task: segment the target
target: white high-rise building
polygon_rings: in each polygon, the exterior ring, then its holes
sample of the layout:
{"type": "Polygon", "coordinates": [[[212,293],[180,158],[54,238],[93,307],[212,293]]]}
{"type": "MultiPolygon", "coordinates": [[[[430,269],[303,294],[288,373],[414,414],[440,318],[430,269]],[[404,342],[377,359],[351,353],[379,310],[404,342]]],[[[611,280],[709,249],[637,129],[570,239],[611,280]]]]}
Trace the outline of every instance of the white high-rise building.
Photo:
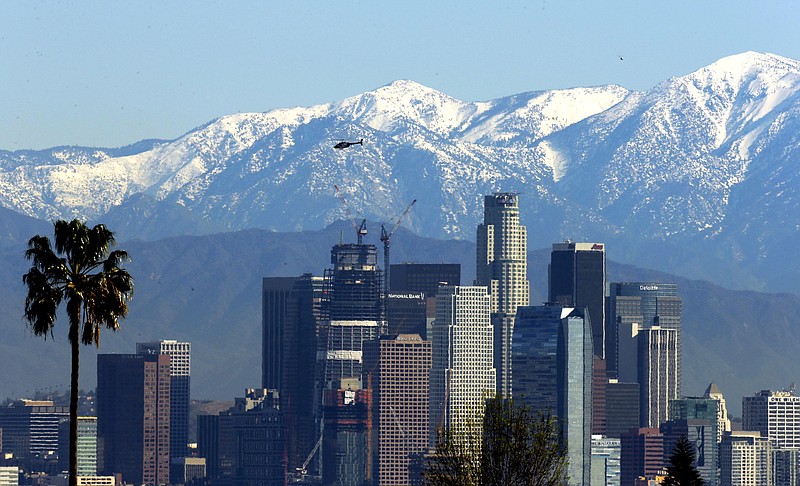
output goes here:
{"type": "Polygon", "coordinates": [[[761,436],[769,439],[774,448],[800,448],[800,398],[789,391],[777,391],[763,390],[752,396],[743,398],[742,416],[743,420],[742,426],[743,430],[756,431],[760,432],[761,436]]]}
{"type": "Polygon", "coordinates": [[[477,227],[476,285],[486,286],[491,296],[491,317],[494,328],[494,365],[497,371],[497,392],[510,398],[512,394],[512,381],[511,352],[514,324],[517,307],[529,305],[530,299],[529,283],[527,279],[527,231],[525,226],[520,225],[518,193],[496,193],[484,197],[484,221],[477,227]]]}
{"type": "Polygon", "coordinates": [[[744,431],[724,432],[719,449],[720,481],[721,486],[760,486],[772,484],[771,478],[770,455],[770,444],[767,438],[761,436],[760,432],[744,431]]]}
{"type": "Polygon", "coordinates": [[[639,371],[640,397],[640,421],[642,427],[657,428],[669,419],[668,412],[669,401],[680,397],[680,366],[679,330],[672,328],[663,328],[659,326],[653,326],[648,328],[639,330],[638,335],[639,371]]]}
{"type": "Polygon", "coordinates": [[[429,415],[430,419],[430,445],[435,446],[439,431],[450,430],[458,437],[464,434],[480,434],[482,418],[486,399],[495,395],[496,385],[496,371],[493,365],[493,335],[490,317],[490,297],[485,286],[446,286],[440,288],[437,297],[436,318],[432,327],[432,366],[430,376],[429,415]]]}
{"type": "Polygon", "coordinates": [[[136,348],[137,354],[147,354],[166,355],[170,356],[170,460],[186,457],[188,452],[189,428],[190,385],[191,369],[191,343],[174,340],[161,340],[155,342],[137,343],[136,348]]]}
{"type": "Polygon", "coordinates": [[[710,398],[717,401],[717,420],[718,424],[717,435],[717,443],[721,442],[723,433],[731,430],[731,422],[728,417],[725,399],[722,393],[716,384],[712,383],[708,386],[703,398],[710,398]]]}

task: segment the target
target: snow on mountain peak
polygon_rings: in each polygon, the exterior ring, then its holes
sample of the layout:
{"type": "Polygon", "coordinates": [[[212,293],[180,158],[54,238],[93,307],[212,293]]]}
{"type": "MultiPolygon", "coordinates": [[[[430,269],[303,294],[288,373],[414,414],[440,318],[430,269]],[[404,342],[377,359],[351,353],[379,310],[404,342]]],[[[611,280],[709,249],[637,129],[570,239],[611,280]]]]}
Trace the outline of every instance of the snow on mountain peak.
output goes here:
{"type": "Polygon", "coordinates": [[[442,136],[447,135],[462,124],[477,109],[475,104],[456,99],[436,90],[410,80],[398,80],[377,89],[343,100],[337,109],[344,115],[367,125],[376,130],[390,132],[404,123],[414,123],[442,136]]]}

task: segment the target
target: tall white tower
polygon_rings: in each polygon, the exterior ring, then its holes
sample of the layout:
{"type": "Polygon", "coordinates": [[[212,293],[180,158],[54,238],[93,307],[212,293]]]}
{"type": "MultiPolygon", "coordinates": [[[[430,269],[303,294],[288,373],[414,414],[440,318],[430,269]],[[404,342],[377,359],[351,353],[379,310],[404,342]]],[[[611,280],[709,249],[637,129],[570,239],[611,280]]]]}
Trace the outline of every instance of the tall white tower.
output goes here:
{"type": "Polygon", "coordinates": [[[483,224],[479,225],[477,231],[476,285],[487,286],[491,297],[491,320],[494,327],[494,365],[497,371],[496,391],[506,397],[512,397],[512,388],[511,350],[515,315],[518,307],[529,305],[530,297],[529,283],[527,279],[527,234],[526,227],[519,224],[519,208],[518,193],[496,193],[485,196],[483,224]]]}
{"type": "Polygon", "coordinates": [[[429,410],[430,424],[430,445],[435,446],[439,431],[450,430],[459,438],[463,434],[480,434],[485,400],[494,395],[496,387],[496,371],[493,365],[493,336],[490,315],[491,300],[486,288],[479,286],[446,286],[440,288],[437,297],[436,318],[432,327],[432,366],[430,376],[429,410]]]}

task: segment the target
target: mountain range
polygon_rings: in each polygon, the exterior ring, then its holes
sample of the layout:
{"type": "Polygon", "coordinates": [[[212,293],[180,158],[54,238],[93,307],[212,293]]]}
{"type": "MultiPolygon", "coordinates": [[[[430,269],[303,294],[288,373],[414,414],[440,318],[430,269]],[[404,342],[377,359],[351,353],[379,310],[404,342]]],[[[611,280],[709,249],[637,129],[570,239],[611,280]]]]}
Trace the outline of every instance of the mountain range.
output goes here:
{"type": "Polygon", "coordinates": [[[642,93],[615,86],[528,92],[483,102],[465,102],[406,79],[343,100],[321,105],[224,116],[171,141],[149,140],[118,149],[60,147],[38,151],[0,151],[0,205],[24,215],[45,220],[76,217],[108,223],[125,239],[154,239],[255,228],[285,232],[319,229],[351,213],[376,221],[391,221],[415,198],[418,202],[403,224],[422,236],[474,240],[474,229],[481,216],[481,195],[495,191],[520,192],[523,222],[529,226],[532,249],[565,239],[603,241],[619,249],[618,260],[716,282],[731,288],[800,292],[800,258],[789,250],[800,225],[796,162],[800,145],[800,62],[770,54],[747,52],[719,60],[688,75],[671,78],[642,93]],[[332,147],[339,139],[361,140],[365,144],[338,151],[332,147]]]}
{"type": "MultiPolygon", "coordinates": [[[[7,257],[1,272],[4,327],[14,339],[0,344],[3,356],[9,357],[8,391],[32,384],[63,359],[59,345],[35,363],[23,358],[42,345],[25,331],[19,319],[24,241],[33,234],[51,232],[50,219],[77,217],[107,224],[135,257],[131,267],[137,277],[137,293],[130,319],[131,332],[104,336],[103,351],[128,352],[136,340],[166,337],[196,341],[199,390],[217,390],[225,399],[260,381],[251,368],[259,350],[240,351],[258,340],[260,277],[323,271],[336,227],[352,239],[351,227],[333,222],[354,218],[370,219],[372,228],[396,219],[413,199],[418,200],[399,229],[394,260],[457,261],[474,266],[472,243],[482,212],[483,195],[497,191],[518,192],[531,251],[565,239],[606,242],[610,261],[609,279],[679,281],[686,303],[686,361],[698,368],[709,366],[726,377],[717,379],[697,369],[685,373],[693,389],[713,380],[739,394],[734,376],[746,393],[794,379],[794,332],[800,307],[794,294],[800,294],[800,255],[790,250],[800,227],[800,183],[796,167],[800,150],[800,62],[771,54],[747,52],[719,60],[692,73],[669,79],[644,92],[613,85],[521,93],[489,101],[464,101],[409,80],[399,80],[369,92],[322,105],[223,116],[172,140],[144,140],[122,148],[57,147],[44,150],[0,151],[0,249],[7,257]],[[363,140],[364,144],[341,150],[333,148],[339,140],[363,140]],[[233,367],[237,380],[226,381],[220,370],[233,367]],[[423,246],[403,249],[403,238],[423,246]],[[741,360],[748,352],[757,353],[759,360],[741,360]],[[737,362],[729,362],[729,351],[737,350],[737,362]]],[[[61,378],[37,387],[67,382],[61,378]]]]}

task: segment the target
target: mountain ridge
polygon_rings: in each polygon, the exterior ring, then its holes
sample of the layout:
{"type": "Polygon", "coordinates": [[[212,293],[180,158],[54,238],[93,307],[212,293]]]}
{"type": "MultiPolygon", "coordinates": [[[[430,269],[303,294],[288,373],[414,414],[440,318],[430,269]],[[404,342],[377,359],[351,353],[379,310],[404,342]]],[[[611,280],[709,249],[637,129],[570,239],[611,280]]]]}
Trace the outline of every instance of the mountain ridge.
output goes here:
{"type": "Polygon", "coordinates": [[[430,237],[472,239],[481,215],[482,195],[500,190],[521,193],[521,212],[538,231],[531,233],[531,244],[540,247],[561,239],[620,240],[626,254],[639,255],[641,265],[703,279],[722,264],[725,274],[744,273],[742,287],[800,292],[800,283],[787,278],[789,273],[800,270],[800,257],[781,255],[780,244],[795,238],[800,227],[800,197],[794,168],[800,155],[800,62],[771,54],[748,52],[724,58],[686,75],[671,78],[642,93],[614,85],[521,93],[486,101],[463,101],[410,80],[400,80],[344,100],[311,106],[222,116],[171,141],[140,142],[140,150],[74,148],[34,152],[0,152],[0,205],[29,216],[44,219],[79,217],[115,226],[123,236],[157,239],[167,236],[258,228],[280,231],[318,229],[351,213],[386,222],[415,198],[419,201],[404,223],[416,232],[430,237]],[[684,266],[674,254],[643,250],[669,247],[681,252],[708,254],[708,261],[684,266]],[[365,145],[342,150],[332,149],[335,140],[364,138],[365,145]],[[350,209],[343,207],[332,186],[340,187],[350,209]],[[154,220],[174,222],[155,226],[154,220]]]}

